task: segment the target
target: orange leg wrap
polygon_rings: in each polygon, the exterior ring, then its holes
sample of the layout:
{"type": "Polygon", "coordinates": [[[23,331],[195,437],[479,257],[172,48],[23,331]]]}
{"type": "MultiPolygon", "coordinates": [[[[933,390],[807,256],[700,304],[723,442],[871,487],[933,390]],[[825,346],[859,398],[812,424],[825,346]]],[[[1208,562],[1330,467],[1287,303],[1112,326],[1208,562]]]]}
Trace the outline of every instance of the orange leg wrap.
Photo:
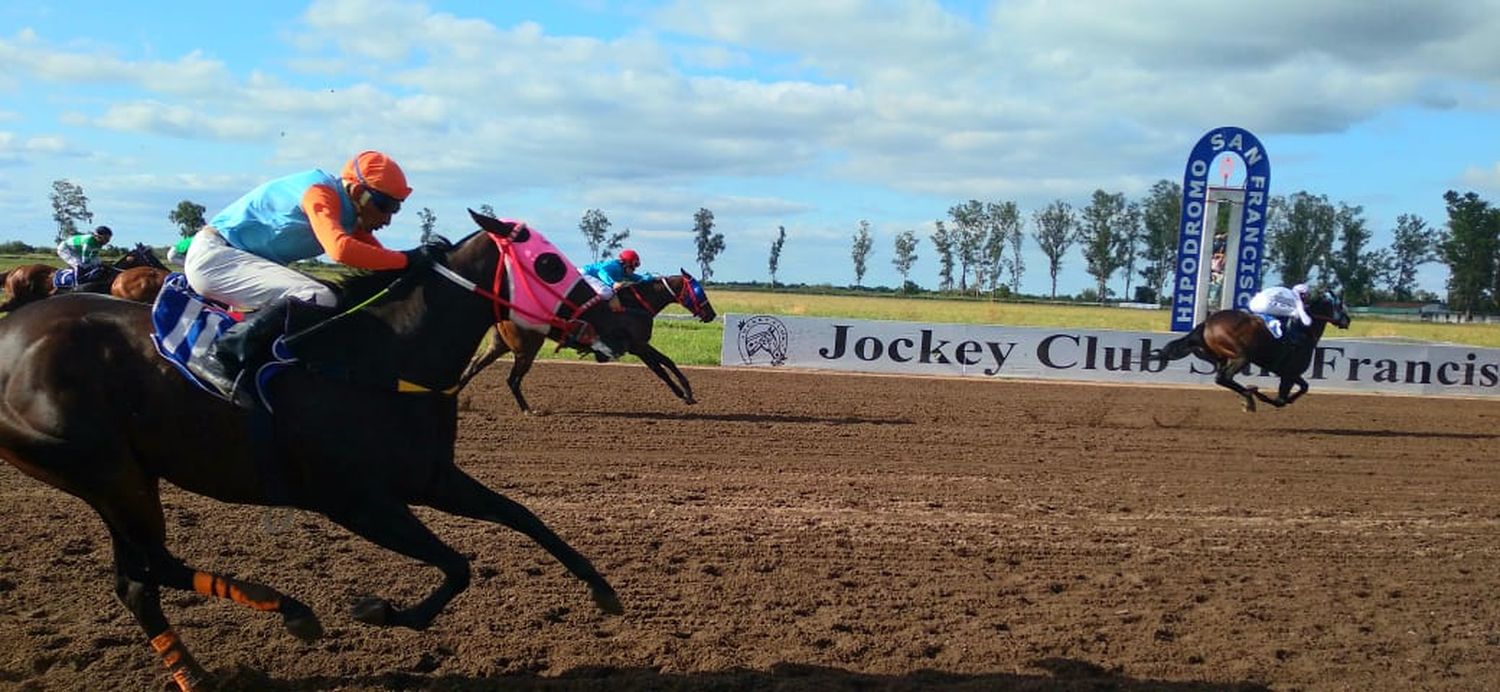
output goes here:
{"type": "Polygon", "coordinates": [[[264,587],[243,584],[234,580],[199,571],[193,574],[193,590],[203,594],[228,599],[261,611],[278,611],[281,606],[280,599],[264,587]]]}
{"type": "Polygon", "coordinates": [[[169,629],[150,640],[150,644],[162,660],[178,687],[184,692],[194,692],[203,682],[201,670],[173,630],[169,629]]]}

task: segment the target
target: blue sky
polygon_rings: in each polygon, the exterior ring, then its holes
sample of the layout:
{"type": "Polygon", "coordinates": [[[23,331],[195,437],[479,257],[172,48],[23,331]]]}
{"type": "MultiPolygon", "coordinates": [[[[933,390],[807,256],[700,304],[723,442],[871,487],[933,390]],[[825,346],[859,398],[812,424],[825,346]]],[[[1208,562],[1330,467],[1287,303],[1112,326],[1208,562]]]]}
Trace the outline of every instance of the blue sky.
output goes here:
{"type": "MultiPolygon", "coordinates": [[[[1378,245],[1387,244],[1398,214],[1413,213],[1441,226],[1444,190],[1457,189],[1500,200],[1500,0],[1459,3],[1274,0],[1253,4],[1173,0],[959,3],[840,0],[836,2],[406,2],[331,0],[251,3],[8,3],[0,8],[0,238],[45,244],[55,232],[47,195],[53,180],[64,177],[84,187],[97,222],[112,225],[120,242],[166,243],[175,233],[165,214],[184,198],[215,212],[264,179],[315,167],[334,170],[362,148],[382,149],[404,164],[416,192],[383,240],[392,247],[410,247],[419,233],[415,209],[431,207],[442,231],[457,236],[470,230],[463,209],[487,203],[544,231],[576,259],[588,258],[577,224],[585,209],[600,208],[642,253],[648,270],[695,269],[691,229],[697,208],[712,209],[728,248],[713,265],[718,280],[766,280],[770,245],[779,225],[787,228],[781,281],[852,284],[850,239],[864,218],[876,235],[865,284],[897,284],[890,262],[894,235],[910,228],[921,238],[913,280],[931,288],[938,274],[928,236],[949,207],[970,199],[1017,202],[1028,215],[1057,198],[1081,208],[1095,188],[1139,198],[1158,178],[1180,180],[1188,150],[1207,129],[1232,124],[1255,132],[1271,158],[1273,195],[1304,190],[1363,207],[1378,245]]],[[[1023,291],[1041,293],[1049,288],[1044,259],[1028,237],[1023,291]]],[[[1058,289],[1070,294],[1092,285],[1075,247],[1058,289]]],[[[1440,291],[1447,272],[1433,264],[1422,272],[1423,287],[1440,291]]]]}

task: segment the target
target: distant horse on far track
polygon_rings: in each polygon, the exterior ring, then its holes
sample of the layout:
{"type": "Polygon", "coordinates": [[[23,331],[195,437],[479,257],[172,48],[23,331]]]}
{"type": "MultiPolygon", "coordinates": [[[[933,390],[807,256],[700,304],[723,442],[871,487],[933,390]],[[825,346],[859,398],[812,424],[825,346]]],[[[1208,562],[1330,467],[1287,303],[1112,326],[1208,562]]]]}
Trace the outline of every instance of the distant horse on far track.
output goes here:
{"type": "Polygon", "coordinates": [[[1347,329],[1351,320],[1340,297],[1330,293],[1307,304],[1307,311],[1314,321],[1311,326],[1296,331],[1279,340],[1274,337],[1260,316],[1237,310],[1223,310],[1213,313],[1188,334],[1167,344],[1162,350],[1163,362],[1170,362],[1191,354],[1215,365],[1216,383],[1242,395],[1246,412],[1256,411],[1256,398],[1278,408],[1292,403],[1308,390],[1308,383],[1303,377],[1327,325],[1332,324],[1341,329],[1347,329]],[[1273,399],[1263,394],[1254,386],[1244,386],[1233,380],[1249,364],[1254,364],[1280,376],[1279,395],[1273,399]]]}
{"type": "MultiPolygon", "coordinates": [[[[689,382],[671,359],[650,345],[654,318],[665,306],[675,303],[681,305],[702,322],[712,322],[716,317],[716,313],[700,283],[684,269],[680,269],[680,274],[655,278],[623,287],[616,292],[625,310],[622,316],[630,328],[630,353],[640,358],[669,388],[680,399],[688,404],[696,403],[689,382]]],[[[498,322],[487,351],[474,359],[460,381],[460,387],[505,353],[515,353],[507,383],[522,413],[530,413],[531,409],[521,392],[521,382],[532,366],[545,340],[544,335],[518,328],[513,322],[498,322]]]]}

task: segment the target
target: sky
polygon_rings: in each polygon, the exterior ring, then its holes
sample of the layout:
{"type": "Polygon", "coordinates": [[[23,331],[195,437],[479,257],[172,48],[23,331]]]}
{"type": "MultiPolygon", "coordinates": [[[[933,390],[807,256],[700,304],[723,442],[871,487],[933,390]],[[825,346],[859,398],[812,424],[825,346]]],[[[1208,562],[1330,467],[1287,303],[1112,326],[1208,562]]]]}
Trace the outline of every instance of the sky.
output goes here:
{"type": "MultiPolygon", "coordinates": [[[[855,0],[454,2],[415,3],[386,0],[232,3],[33,1],[0,5],[0,238],[47,246],[56,232],[49,197],[52,181],[65,178],[84,188],[95,222],[113,226],[116,243],[167,244],[178,234],[166,215],[184,198],[216,212],[264,180],[313,168],[335,171],[362,149],[379,149],[400,161],[416,191],[381,240],[391,248],[411,247],[420,234],[416,209],[431,208],[439,231],[456,238],[474,229],[464,210],[484,204],[534,225],[580,264],[590,257],[577,223],[587,209],[601,209],[652,271],[697,270],[692,232],[696,210],[710,208],[727,247],[712,266],[716,281],[767,281],[771,243],[786,228],[778,281],[852,285],[851,239],[864,219],[875,235],[864,285],[899,285],[892,249],[896,234],[911,229],[921,238],[911,279],[932,289],[939,275],[929,236],[950,207],[969,200],[1017,202],[1026,218],[1055,199],[1082,208],[1096,188],[1139,199],[1157,179],[1181,181],[1188,152],[1205,132],[1224,125],[1246,128],[1266,146],[1274,196],[1306,191],[1363,208],[1377,247],[1388,245],[1398,214],[1413,214],[1443,226],[1445,190],[1470,191],[1500,203],[1500,0],[1346,0],[1234,2],[1167,0],[944,2],[855,0]]],[[[1047,293],[1050,281],[1044,258],[1028,236],[1022,292],[1047,293]]],[[[1059,292],[1072,294],[1093,285],[1075,245],[1059,278],[1059,292]]],[[[1441,293],[1447,270],[1430,264],[1420,274],[1421,287],[1441,293]]]]}

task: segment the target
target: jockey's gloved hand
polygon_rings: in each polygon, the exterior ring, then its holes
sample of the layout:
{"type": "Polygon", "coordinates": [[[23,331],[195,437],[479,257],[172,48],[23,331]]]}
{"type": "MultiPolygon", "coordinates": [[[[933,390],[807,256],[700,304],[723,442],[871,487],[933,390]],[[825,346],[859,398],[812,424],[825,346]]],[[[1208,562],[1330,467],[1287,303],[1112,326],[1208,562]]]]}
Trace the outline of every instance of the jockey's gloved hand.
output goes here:
{"type": "Polygon", "coordinates": [[[437,243],[430,242],[401,253],[407,257],[408,265],[408,271],[430,268],[433,264],[440,264],[447,253],[445,246],[437,243]]]}

